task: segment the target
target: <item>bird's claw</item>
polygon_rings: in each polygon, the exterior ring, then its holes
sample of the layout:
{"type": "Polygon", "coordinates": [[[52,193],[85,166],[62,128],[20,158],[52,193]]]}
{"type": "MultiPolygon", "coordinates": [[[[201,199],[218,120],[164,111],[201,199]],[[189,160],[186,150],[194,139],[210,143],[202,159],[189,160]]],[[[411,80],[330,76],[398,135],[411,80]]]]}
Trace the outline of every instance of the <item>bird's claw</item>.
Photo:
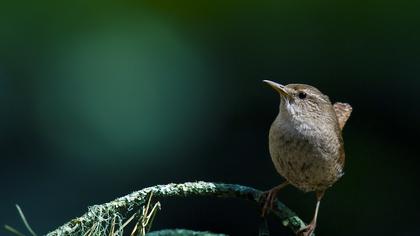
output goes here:
{"type": "Polygon", "coordinates": [[[264,192],[262,198],[264,202],[263,209],[262,207],[262,212],[261,216],[264,217],[268,215],[269,211],[273,208],[275,200],[276,200],[278,190],[277,192],[275,189],[271,189],[271,190],[264,192]]]}
{"type": "Polygon", "coordinates": [[[283,188],[289,184],[290,183],[286,181],[281,184],[273,188],[268,191],[264,192],[262,198],[264,202],[263,208],[262,211],[262,217],[265,217],[272,208],[273,210],[274,203],[276,200],[278,192],[283,188]]]}
{"type": "Polygon", "coordinates": [[[314,229],[315,231],[315,225],[316,224],[312,223],[303,228],[299,230],[296,234],[298,236],[309,236],[313,235],[314,229]]]}

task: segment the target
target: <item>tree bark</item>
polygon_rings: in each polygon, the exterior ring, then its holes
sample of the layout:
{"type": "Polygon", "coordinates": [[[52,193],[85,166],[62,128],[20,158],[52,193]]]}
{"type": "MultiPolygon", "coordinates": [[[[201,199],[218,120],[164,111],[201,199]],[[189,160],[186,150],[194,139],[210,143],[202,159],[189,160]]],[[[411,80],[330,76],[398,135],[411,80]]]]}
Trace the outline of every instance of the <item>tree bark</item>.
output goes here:
{"type": "MultiPolygon", "coordinates": [[[[190,182],[179,184],[158,185],[142,189],[104,204],[90,207],[85,214],[66,223],[60,227],[48,233],[47,236],[78,235],[100,225],[103,227],[103,232],[108,232],[113,221],[117,227],[123,225],[121,229],[121,236],[124,225],[124,221],[141,207],[147,204],[148,197],[152,192],[153,196],[153,200],[160,200],[167,197],[184,197],[207,196],[211,196],[223,198],[235,198],[248,200],[260,205],[262,200],[263,192],[254,188],[240,185],[219,183],[205,182],[200,181],[198,182],[190,182]]],[[[272,212],[276,218],[280,219],[283,225],[290,228],[294,233],[306,226],[304,222],[291,210],[278,200],[274,205],[272,212]]],[[[119,235],[117,229],[117,233],[113,235],[119,235]]]]}

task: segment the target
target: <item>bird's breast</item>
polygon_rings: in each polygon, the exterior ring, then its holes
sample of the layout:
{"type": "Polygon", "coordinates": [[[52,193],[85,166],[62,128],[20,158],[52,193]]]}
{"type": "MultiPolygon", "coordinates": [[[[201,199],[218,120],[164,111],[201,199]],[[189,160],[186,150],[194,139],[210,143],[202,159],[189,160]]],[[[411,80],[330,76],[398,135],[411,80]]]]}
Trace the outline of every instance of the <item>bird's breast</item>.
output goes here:
{"type": "Polygon", "coordinates": [[[271,157],[277,171],[292,184],[305,191],[312,191],[325,189],[332,185],[341,175],[341,167],[337,164],[337,160],[340,154],[340,144],[339,139],[326,130],[320,130],[313,128],[308,125],[302,124],[300,128],[281,121],[276,119],[271,127],[269,137],[269,147],[271,157]]]}

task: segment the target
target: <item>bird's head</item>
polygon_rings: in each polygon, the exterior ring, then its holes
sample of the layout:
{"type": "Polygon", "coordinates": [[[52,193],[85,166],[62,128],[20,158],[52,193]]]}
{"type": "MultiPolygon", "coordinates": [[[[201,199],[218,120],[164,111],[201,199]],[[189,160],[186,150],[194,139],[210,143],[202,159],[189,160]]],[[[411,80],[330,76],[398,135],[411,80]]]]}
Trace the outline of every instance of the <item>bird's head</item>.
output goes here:
{"type": "Polygon", "coordinates": [[[289,84],[285,86],[268,80],[264,80],[263,82],[267,83],[279,93],[281,98],[280,109],[280,113],[285,113],[295,119],[302,121],[312,121],[316,120],[321,121],[326,118],[331,118],[335,119],[335,114],[331,103],[328,97],[322,93],[316,88],[312,86],[303,84],[289,84]]]}

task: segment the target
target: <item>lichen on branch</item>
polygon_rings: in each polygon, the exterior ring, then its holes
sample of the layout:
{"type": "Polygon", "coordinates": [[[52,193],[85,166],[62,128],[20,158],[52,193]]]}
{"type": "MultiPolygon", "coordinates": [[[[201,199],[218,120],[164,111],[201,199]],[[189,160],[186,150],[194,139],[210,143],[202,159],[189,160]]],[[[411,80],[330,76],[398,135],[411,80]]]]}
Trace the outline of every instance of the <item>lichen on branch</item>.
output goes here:
{"type": "MultiPolygon", "coordinates": [[[[89,232],[101,233],[101,235],[110,235],[109,231],[114,235],[122,235],[125,226],[134,218],[141,219],[142,213],[137,209],[146,206],[149,194],[153,194],[153,199],[161,200],[167,197],[182,197],[211,196],[223,198],[235,198],[248,200],[260,205],[263,192],[254,188],[240,185],[219,183],[205,182],[200,181],[198,182],[190,182],[179,184],[158,185],[142,189],[104,204],[90,207],[87,212],[83,215],[70,221],[56,229],[48,233],[47,236],[80,235],[90,234],[89,232]]],[[[295,232],[305,227],[305,223],[291,210],[278,200],[274,205],[272,212],[277,218],[281,220],[282,224],[295,232]]]]}

